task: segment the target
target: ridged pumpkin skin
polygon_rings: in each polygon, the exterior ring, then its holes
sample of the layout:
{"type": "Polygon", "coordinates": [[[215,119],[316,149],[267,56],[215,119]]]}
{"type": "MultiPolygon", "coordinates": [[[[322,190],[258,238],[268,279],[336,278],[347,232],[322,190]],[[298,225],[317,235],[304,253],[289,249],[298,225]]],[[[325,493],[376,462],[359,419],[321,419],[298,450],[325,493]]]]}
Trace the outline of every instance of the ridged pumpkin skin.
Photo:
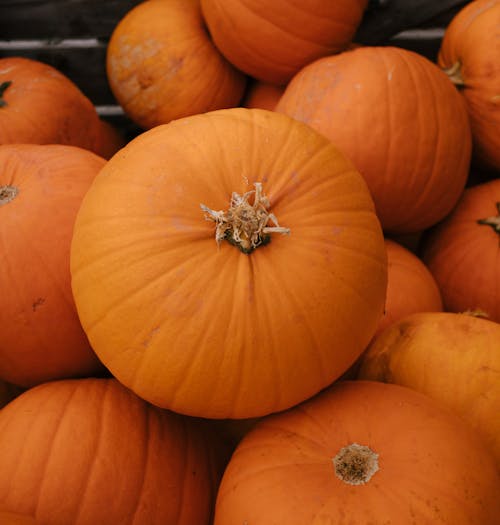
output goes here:
{"type": "Polygon", "coordinates": [[[271,2],[260,0],[201,0],[202,11],[212,37],[216,45],[232,64],[249,75],[265,82],[280,85],[285,84],[300,69],[317,58],[341,51],[350,43],[361,20],[368,0],[338,0],[334,2],[325,2],[321,0],[310,0],[306,2],[295,0],[275,0],[271,2]]]}
{"type": "Polygon", "coordinates": [[[286,408],[318,392],[350,366],[371,339],[383,310],[386,285],[386,256],[381,229],[366,184],[356,170],[328,140],[300,122],[267,110],[235,108],[184,118],[139,135],[108,162],[85,197],[76,222],[71,257],[72,287],[80,319],[96,353],[118,379],[150,402],[185,414],[218,418],[249,418],[286,408]],[[200,204],[215,210],[227,210],[232,194],[252,191],[259,182],[280,225],[290,229],[290,235],[272,234],[270,243],[245,254],[227,241],[215,242],[215,224],[208,219],[200,204]]]}
{"type": "Polygon", "coordinates": [[[33,388],[18,397],[0,412],[0,506],[11,511],[29,513],[44,525],[92,524],[97,525],[121,524],[148,525],[208,525],[211,521],[216,488],[220,474],[216,449],[212,439],[198,423],[147,404],[113,379],[82,379],[51,382],[33,388]]]}
{"type": "Polygon", "coordinates": [[[428,59],[411,51],[394,47],[365,46],[318,60],[302,69],[289,83],[277,106],[276,110],[306,123],[326,136],[346,154],[365,178],[375,202],[377,213],[386,232],[407,233],[421,231],[441,220],[453,208],[465,186],[469,170],[471,151],[471,138],[469,121],[464,101],[443,72],[428,59]]]}
{"type": "Polygon", "coordinates": [[[467,188],[454,210],[445,220],[430,231],[422,244],[422,258],[433,275],[440,289],[445,310],[453,312],[463,312],[469,310],[481,310],[492,320],[500,323],[500,178],[467,188]],[[479,222],[485,220],[490,224],[483,224],[479,222]]]}
{"type": "Polygon", "coordinates": [[[462,417],[482,436],[494,454],[500,469],[500,421],[498,414],[500,395],[500,324],[470,315],[445,312],[432,312],[410,315],[390,326],[374,340],[361,359],[358,378],[399,384],[419,391],[435,399],[462,417]]]}
{"type": "Polygon", "coordinates": [[[298,525],[340,524],[455,525],[493,525],[497,523],[499,510],[498,489],[500,480],[491,456],[477,437],[463,422],[420,393],[400,386],[367,381],[341,381],[310,400],[281,414],[265,417],[245,436],[233,454],[224,473],[217,497],[214,525],[250,524],[255,525],[281,524],[298,525]],[[334,461],[341,449],[354,444],[368,448],[378,456],[378,468],[364,484],[351,484],[343,480],[352,473],[351,483],[355,483],[361,472],[362,463],[355,464],[351,472],[341,461],[334,461]]]}
{"type": "Polygon", "coordinates": [[[466,4],[451,21],[445,32],[438,55],[438,63],[449,75],[465,99],[470,118],[473,140],[473,153],[479,162],[500,171],[500,4],[500,0],[475,0],[466,4]]]}
{"type": "Polygon", "coordinates": [[[199,0],[147,0],[132,8],[117,24],[111,36],[107,49],[106,66],[107,76],[112,92],[129,117],[142,128],[147,129],[174,119],[207,111],[236,106],[242,97],[246,81],[244,75],[229,64],[215,47],[207,32],[202,18],[199,0]]]}
{"type": "Polygon", "coordinates": [[[78,147],[61,145],[0,145],[0,244],[3,248],[0,278],[0,378],[12,383],[27,387],[46,381],[65,377],[86,375],[101,372],[103,367],[92,350],[78,318],[72,295],[69,264],[70,246],[75,218],[83,197],[100,169],[104,166],[105,160],[91,152],[78,147]]]}
{"type": "Polygon", "coordinates": [[[24,143],[45,144],[61,144],[77,146],[94,151],[98,148],[99,118],[92,103],[70,79],[53,67],[40,61],[22,57],[0,57],[0,85],[11,82],[0,94],[0,144],[24,143]]]}

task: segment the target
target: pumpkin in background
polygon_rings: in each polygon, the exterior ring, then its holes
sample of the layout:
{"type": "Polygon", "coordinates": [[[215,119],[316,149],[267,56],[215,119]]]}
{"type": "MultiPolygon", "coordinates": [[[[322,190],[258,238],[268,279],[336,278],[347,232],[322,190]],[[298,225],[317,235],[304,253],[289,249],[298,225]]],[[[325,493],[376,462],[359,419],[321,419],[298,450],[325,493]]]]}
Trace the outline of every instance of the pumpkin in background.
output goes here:
{"type": "Polygon", "coordinates": [[[381,331],[394,322],[410,314],[420,312],[441,311],[443,307],[440,292],[433,275],[418,256],[400,244],[390,239],[385,240],[388,262],[388,282],[384,315],[379,324],[377,332],[381,331]]]}
{"type": "Polygon", "coordinates": [[[342,374],[357,358],[373,336],[383,310],[387,278],[385,247],[380,226],[364,179],[330,141],[307,126],[284,115],[260,109],[232,108],[184,118],[148,131],[135,138],[106,164],[85,196],[76,221],[71,254],[72,288],[80,319],[94,349],[115,377],[151,403],[190,415],[213,418],[251,418],[287,408],[316,393],[342,374]]]}
{"type": "Polygon", "coordinates": [[[0,144],[21,143],[73,145],[94,151],[98,148],[99,118],[92,103],[70,79],[53,67],[40,61],[23,57],[0,57],[0,144]]]}
{"type": "Polygon", "coordinates": [[[25,387],[53,379],[102,372],[103,368],[90,346],[78,318],[71,291],[69,260],[74,221],[83,196],[106,161],[88,150],[66,145],[5,144],[0,146],[0,243],[4,248],[0,278],[0,379],[25,387]]]}
{"type": "Polygon", "coordinates": [[[33,517],[29,515],[25,514],[14,513],[6,511],[0,510],[0,523],[3,525],[36,525],[37,523],[33,517]]]}
{"type": "Polygon", "coordinates": [[[410,315],[396,322],[376,337],[362,357],[358,373],[359,378],[399,384],[422,392],[443,404],[467,421],[485,441],[495,455],[497,464],[500,468],[500,420],[498,416],[500,397],[500,324],[473,315],[444,312],[431,312],[410,315]]]}
{"type": "Polygon", "coordinates": [[[1,380],[0,381],[0,409],[8,403],[23,391],[21,388],[1,380]]]}
{"type": "Polygon", "coordinates": [[[363,524],[382,523],[431,525],[496,525],[500,508],[498,490],[500,479],[491,456],[475,433],[458,418],[421,393],[400,386],[362,380],[337,382],[314,398],[283,413],[269,416],[261,420],[240,442],[227,465],[217,495],[214,525],[250,524],[254,525],[283,524],[293,525],[347,523],[363,524]]]}
{"type": "Polygon", "coordinates": [[[394,47],[364,46],[318,60],[302,69],[289,83],[277,106],[276,110],[306,123],[326,136],[346,154],[365,178],[375,202],[376,210],[385,231],[391,233],[409,233],[422,231],[439,221],[450,212],[460,196],[467,181],[471,152],[471,138],[469,121],[464,101],[439,67],[415,52],[394,47]]]}
{"type": "Polygon", "coordinates": [[[453,212],[443,221],[427,233],[422,242],[422,258],[432,273],[440,289],[445,311],[462,312],[469,310],[481,310],[490,319],[500,323],[500,179],[495,179],[467,188],[453,212]]]}
{"type": "Polygon", "coordinates": [[[221,471],[220,454],[215,439],[204,424],[149,405],[113,379],[75,379],[50,382],[28,390],[13,401],[0,412],[0,506],[14,512],[29,513],[45,525],[66,525],[73,523],[100,525],[134,523],[141,525],[208,525],[211,521],[215,494],[221,471]]]}
{"type": "Polygon", "coordinates": [[[479,163],[500,171],[500,4],[500,0],[475,0],[466,4],[455,16],[446,29],[438,55],[438,63],[445,71],[464,97],[470,117],[473,141],[473,153],[479,163]]]}
{"type": "Polygon", "coordinates": [[[212,43],[204,25],[198,0],[147,0],[132,8],[118,23],[113,31],[107,48],[106,69],[110,87],[117,100],[131,120],[145,129],[185,116],[217,109],[237,106],[244,92],[246,80],[244,75],[227,62],[212,43]]]}
{"type": "Polygon", "coordinates": [[[100,120],[98,146],[96,149],[97,154],[107,160],[126,144],[126,139],[120,130],[108,121],[102,119],[100,120]]]}
{"type": "Polygon", "coordinates": [[[285,86],[279,86],[263,82],[254,79],[249,82],[243,99],[241,103],[241,107],[252,108],[257,108],[270,110],[274,110],[279,100],[284,91],[285,86]]]}
{"type": "Polygon", "coordinates": [[[321,0],[310,0],[306,3],[292,0],[274,0],[270,2],[259,0],[201,0],[202,11],[211,35],[216,45],[232,64],[252,77],[268,83],[283,85],[300,69],[317,58],[341,51],[349,45],[360,23],[368,3],[367,0],[338,0],[334,2],[325,2],[321,0]]]}

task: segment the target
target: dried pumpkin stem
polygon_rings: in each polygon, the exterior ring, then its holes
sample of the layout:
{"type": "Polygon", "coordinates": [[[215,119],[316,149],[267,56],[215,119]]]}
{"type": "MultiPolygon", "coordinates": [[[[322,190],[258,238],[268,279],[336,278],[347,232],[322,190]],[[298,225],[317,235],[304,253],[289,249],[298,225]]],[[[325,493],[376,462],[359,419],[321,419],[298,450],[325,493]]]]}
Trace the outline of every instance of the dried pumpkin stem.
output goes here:
{"type": "Polygon", "coordinates": [[[487,225],[492,227],[496,233],[500,233],[500,202],[497,202],[496,205],[498,211],[498,215],[497,216],[493,216],[483,219],[479,219],[477,222],[482,225],[487,225]]]}
{"type": "Polygon", "coordinates": [[[336,476],[344,482],[351,485],[360,485],[368,482],[375,473],[379,470],[378,459],[378,454],[371,450],[369,447],[355,443],[342,448],[333,459],[333,462],[336,476]]]}
{"type": "Polygon", "coordinates": [[[259,246],[266,244],[270,241],[270,233],[290,234],[290,230],[280,226],[274,214],[269,211],[270,203],[262,190],[262,183],[255,184],[255,189],[241,195],[233,191],[229,209],[225,211],[214,211],[204,204],[200,204],[201,209],[205,212],[205,218],[215,222],[216,226],[215,233],[215,240],[219,244],[222,240],[226,240],[240,249],[243,253],[248,254],[259,246]],[[253,203],[249,202],[253,196],[253,203]]]}
{"type": "Polygon", "coordinates": [[[7,105],[7,102],[3,99],[4,93],[8,87],[12,84],[12,81],[6,81],[0,84],[0,107],[3,107],[7,105]]]}
{"type": "Polygon", "coordinates": [[[0,186],[0,206],[4,205],[11,201],[17,196],[18,192],[19,191],[17,187],[8,185],[3,185],[5,186],[0,186]]]}
{"type": "Polygon", "coordinates": [[[458,59],[451,67],[442,69],[446,73],[454,85],[461,87],[465,86],[465,83],[461,73],[461,69],[462,65],[458,59]]]}

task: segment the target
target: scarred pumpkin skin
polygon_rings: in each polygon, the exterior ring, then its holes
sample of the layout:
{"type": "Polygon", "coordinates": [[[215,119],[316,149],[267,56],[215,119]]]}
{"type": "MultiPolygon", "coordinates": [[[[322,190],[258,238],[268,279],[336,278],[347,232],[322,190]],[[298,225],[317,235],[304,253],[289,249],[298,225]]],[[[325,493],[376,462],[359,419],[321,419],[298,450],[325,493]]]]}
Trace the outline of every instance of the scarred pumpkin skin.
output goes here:
{"type": "Polygon", "coordinates": [[[24,143],[43,144],[60,144],[76,146],[94,151],[98,148],[99,118],[92,103],[70,79],[53,67],[40,61],[23,57],[0,57],[0,144],[24,143]]]}
{"type": "Polygon", "coordinates": [[[132,8],[117,24],[112,34],[107,48],[106,65],[107,77],[112,91],[121,106],[131,119],[145,130],[174,119],[207,111],[236,106],[242,97],[246,82],[245,76],[228,63],[215,47],[207,32],[202,18],[199,0],[147,0],[132,8]]]}
{"type": "Polygon", "coordinates": [[[266,110],[234,108],[181,119],[146,132],[132,141],[107,163],[84,198],[75,226],[71,258],[72,288],[80,319],[97,355],[120,381],[150,402],[185,414],[217,418],[251,418],[286,408],[316,393],[345,371],[366,347],[382,314],[387,279],[386,256],[381,229],[365,182],[349,162],[328,140],[305,125],[286,116],[266,110]],[[272,234],[270,241],[247,255],[225,240],[216,244],[214,224],[201,208],[202,204],[216,211],[227,210],[233,191],[241,195],[254,190],[260,182],[279,225],[290,229],[290,235],[272,234]]]}
{"type": "Polygon", "coordinates": [[[419,391],[431,397],[455,412],[471,425],[483,439],[493,453],[500,470],[500,421],[497,416],[500,397],[500,324],[473,315],[444,312],[430,312],[410,315],[398,321],[377,336],[361,359],[358,378],[399,384],[419,391]]]}
{"type": "Polygon", "coordinates": [[[201,423],[149,405],[113,379],[76,379],[45,383],[27,391],[12,402],[0,412],[0,507],[11,511],[31,514],[43,525],[66,525],[73,523],[102,525],[117,524],[172,525],[208,525],[211,521],[216,489],[220,476],[219,452],[211,435],[201,423]]]}
{"type": "Polygon", "coordinates": [[[308,124],[326,136],[347,155],[364,177],[371,191],[382,226],[387,233],[409,233],[422,231],[445,217],[451,210],[462,193],[468,177],[471,154],[471,135],[469,121],[464,101],[439,67],[424,57],[411,51],[394,47],[364,46],[318,60],[302,69],[289,83],[278,103],[276,110],[308,124]]]}
{"type": "Polygon", "coordinates": [[[53,379],[99,373],[103,371],[102,365],[91,348],[78,318],[71,291],[69,260],[74,221],[83,197],[98,172],[106,164],[104,159],[85,149],[64,145],[6,144],[0,146],[0,244],[3,248],[0,278],[0,378],[14,384],[27,387],[53,379]]]}
{"type": "Polygon", "coordinates": [[[217,496],[214,525],[286,523],[290,525],[348,523],[359,524],[438,525],[494,525],[498,520],[499,505],[498,496],[499,477],[490,454],[476,434],[454,415],[444,410],[433,400],[416,391],[396,385],[361,380],[338,382],[312,399],[283,413],[264,418],[242,439],[232,456],[224,473],[217,496]],[[351,465],[345,449],[352,450],[355,462],[351,465]]]}
{"type": "Polygon", "coordinates": [[[300,69],[317,58],[339,52],[350,43],[361,20],[367,4],[367,0],[338,0],[334,2],[325,2],[321,0],[310,0],[306,3],[295,0],[275,0],[271,2],[260,0],[201,0],[202,11],[212,37],[216,45],[232,64],[249,75],[262,81],[282,86],[300,69]]]}
{"type": "Polygon", "coordinates": [[[475,0],[466,4],[455,16],[446,29],[438,55],[438,63],[457,86],[466,103],[471,123],[474,156],[481,165],[500,170],[500,0],[475,0]]]}

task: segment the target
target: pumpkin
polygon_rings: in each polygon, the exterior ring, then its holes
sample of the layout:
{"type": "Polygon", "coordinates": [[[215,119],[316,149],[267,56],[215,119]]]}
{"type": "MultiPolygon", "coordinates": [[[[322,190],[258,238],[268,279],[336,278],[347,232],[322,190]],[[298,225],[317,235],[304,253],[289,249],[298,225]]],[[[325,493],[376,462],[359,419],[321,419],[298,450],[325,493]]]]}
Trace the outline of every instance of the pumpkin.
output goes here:
{"type": "Polygon", "coordinates": [[[388,281],[384,314],[379,323],[377,333],[396,321],[413,313],[431,311],[441,311],[443,306],[439,288],[432,274],[420,258],[402,245],[390,239],[385,239],[388,262],[388,281]]]}
{"type": "Polygon", "coordinates": [[[317,58],[341,51],[350,44],[368,4],[367,0],[338,0],[334,2],[325,2],[321,0],[310,0],[306,3],[289,0],[275,0],[271,2],[260,0],[201,0],[203,15],[215,44],[226,58],[239,69],[251,76],[265,82],[279,85],[286,84],[297,71],[317,58]]]}
{"type": "Polygon", "coordinates": [[[101,118],[99,128],[98,141],[98,145],[96,148],[96,153],[100,156],[107,160],[126,144],[127,141],[123,135],[122,131],[109,122],[101,118]]]}
{"type": "Polygon", "coordinates": [[[467,182],[471,153],[471,137],[468,116],[462,98],[438,66],[417,53],[391,46],[365,46],[320,59],[302,69],[289,83],[278,103],[276,110],[304,122],[326,136],[346,154],[365,178],[374,200],[379,218],[386,233],[410,233],[422,231],[445,217],[457,202],[467,182]]]}
{"type": "Polygon", "coordinates": [[[419,391],[435,399],[459,415],[472,426],[477,433],[482,436],[494,455],[500,468],[500,421],[498,414],[500,395],[500,324],[473,315],[444,312],[426,312],[411,315],[397,321],[376,337],[362,357],[358,373],[358,378],[399,384],[419,391]]]}
{"type": "Polygon", "coordinates": [[[471,123],[474,156],[478,163],[500,171],[500,76],[500,0],[477,0],[467,3],[454,17],[446,29],[438,54],[438,63],[458,88],[466,103],[471,123]]]}
{"type": "Polygon", "coordinates": [[[0,409],[22,392],[23,390],[15,385],[13,385],[4,381],[0,380],[0,409]]]}
{"type": "Polygon", "coordinates": [[[226,61],[212,43],[205,29],[198,0],[149,0],[140,3],[129,11],[118,23],[112,33],[107,47],[106,64],[107,77],[113,94],[128,116],[142,128],[147,129],[174,119],[211,110],[236,106],[242,97],[246,82],[245,76],[226,61]]]}
{"type": "Polygon", "coordinates": [[[99,118],[92,103],[71,80],[55,68],[38,60],[22,57],[0,57],[0,144],[21,143],[50,144],[61,144],[77,146],[94,151],[98,146],[99,118]]]}
{"type": "Polygon", "coordinates": [[[492,320],[500,322],[500,236],[500,178],[468,187],[452,213],[438,225],[427,232],[422,243],[422,258],[434,277],[440,289],[445,310],[453,312],[463,312],[469,310],[481,310],[492,320]]]}
{"type": "Polygon", "coordinates": [[[368,189],[362,177],[330,141],[307,126],[284,115],[261,109],[233,108],[187,117],[142,133],[106,163],[84,198],[75,224],[71,256],[72,289],[80,320],[97,355],[117,379],[149,402],[185,414],[210,418],[252,418],[292,406],[328,385],[355,361],[372,337],[382,313],[387,280],[386,257],[382,233],[368,189]]]}
{"type": "Polygon", "coordinates": [[[0,412],[0,505],[9,511],[30,514],[45,525],[66,525],[70,523],[80,523],[100,525],[134,523],[148,525],[209,525],[211,518],[216,489],[221,471],[219,452],[215,439],[202,423],[151,406],[120,385],[116,380],[87,378],[53,381],[33,388],[20,395],[0,412]]]}
{"type": "Polygon", "coordinates": [[[3,525],[37,525],[35,519],[29,515],[25,514],[14,513],[6,511],[0,510],[0,522],[3,525]]]}
{"type": "Polygon", "coordinates": [[[3,249],[0,279],[0,379],[25,387],[53,379],[103,372],[103,368],[90,346],[78,318],[71,291],[69,260],[74,221],[82,199],[97,173],[105,165],[105,160],[86,149],[66,145],[0,144],[0,238],[3,249]]]}
{"type": "Polygon", "coordinates": [[[337,382],[314,398],[282,413],[265,417],[245,435],[233,454],[225,470],[217,495],[214,525],[244,524],[263,525],[274,523],[293,525],[347,523],[363,524],[382,523],[406,524],[495,525],[500,507],[498,497],[499,477],[491,456],[475,433],[457,417],[441,408],[435,401],[420,393],[402,386],[360,380],[337,382]]]}
{"type": "Polygon", "coordinates": [[[253,79],[253,80],[249,82],[245,95],[241,103],[241,107],[252,108],[256,108],[274,110],[286,86],[278,86],[253,79]]]}

